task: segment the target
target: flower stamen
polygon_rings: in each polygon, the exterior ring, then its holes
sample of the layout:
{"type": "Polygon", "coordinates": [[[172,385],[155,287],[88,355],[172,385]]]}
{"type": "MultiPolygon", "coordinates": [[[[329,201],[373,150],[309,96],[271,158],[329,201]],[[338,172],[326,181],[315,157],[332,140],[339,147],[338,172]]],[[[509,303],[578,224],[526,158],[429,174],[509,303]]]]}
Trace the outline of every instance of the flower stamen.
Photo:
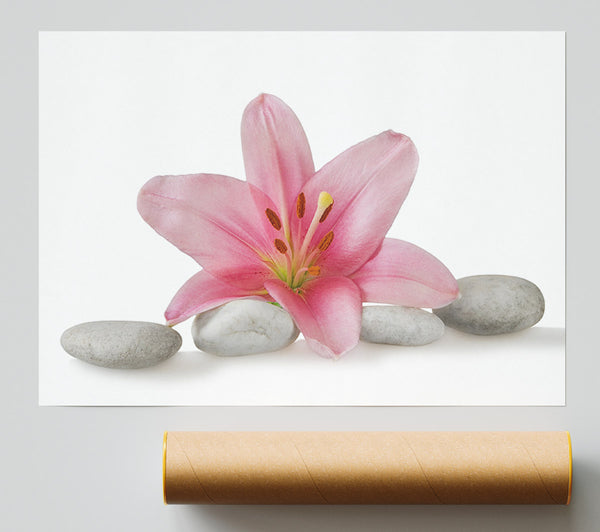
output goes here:
{"type": "Polygon", "coordinates": [[[300,219],[304,217],[306,200],[305,196],[303,192],[301,192],[297,198],[296,206],[296,210],[297,216],[300,219]]]}
{"type": "Polygon", "coordinates": [[[307,268],[308,275],[309,274],[315,277],[320,275],[321,271],[321,270],[320,266],[316,265],[314,265],[307,268]]]}
{"type": "Polygon", "coordinates": [[[333,200],[332,202],[325,210],[321,216],[319,220],[319,223],[323,223],[324,222],[331,211],[333,207],[333,200]]]}
{"type": "Polygon", "coordinates": [[[333,231],[329,231],[321,240],[317,246],[320,251],[325,251],[331,244],[333,240],[334,236],[334,235],[333,231]]]}
{"type": "Polygon", "coordinates": [[[277,214],[276,214],[272,209],[268,208],[264,211],[268,219],[271,224],[276,230],[280,230],[282,226],[281,221],[277,214]]]}
{"type": "Polygon", "coordinates": [[[288,249],[285,243],[280,239],[275,239],[274,244],[276,248],[280,253],[285,254],[287,253],[288,249]]]}

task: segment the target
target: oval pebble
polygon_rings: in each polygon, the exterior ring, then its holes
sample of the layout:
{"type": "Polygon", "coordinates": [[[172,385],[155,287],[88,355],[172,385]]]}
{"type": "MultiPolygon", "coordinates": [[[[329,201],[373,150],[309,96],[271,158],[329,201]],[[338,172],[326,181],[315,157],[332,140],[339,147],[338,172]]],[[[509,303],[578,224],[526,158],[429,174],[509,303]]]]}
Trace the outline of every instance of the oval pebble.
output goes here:
{"type": "Polygon", "coordinates": [[[123,369],[137,369],[155,365],[169,358],[177,352],[181,346],[182,340],[178,332],[171,328],[157,323],[130,321],[98,321],[79,324],[66,330],[61,337],[61,345],[67,353],[81,360],[98,366],[123,369]]]}
{"type": "Polygon", "coordinates": [[[197,315],[192,326],[192,337],[197,348],[203,351],[219,355],[232,356],[262,353],[279,350],[293,343],[299,335],[299,331],[288,313],[278,306],[262,301],[246,299],[232,301],[222,306],[197,315]]]}
{"type": "Polygon", "coordinates": [[[460,298],[447,306],[433,311],[448,326],[467,333],[478,335],[492,335],[512,333],[534,326],[542,317],[545,309],[544,298],[539,288],[528,280],[517,277],[501,275],[479,275],[462,278],[458,280],[460,298]]]}
{"type": "Polygon", "coordinates": [[[444,323],[436,316],[431,313],[421,309],[395,306],[365,306],[362,312],[362,321],[360,339],[367,342],[385,344],[409,346],[416,346],[428,344],[437,340],[444,335],[444,323]]]}

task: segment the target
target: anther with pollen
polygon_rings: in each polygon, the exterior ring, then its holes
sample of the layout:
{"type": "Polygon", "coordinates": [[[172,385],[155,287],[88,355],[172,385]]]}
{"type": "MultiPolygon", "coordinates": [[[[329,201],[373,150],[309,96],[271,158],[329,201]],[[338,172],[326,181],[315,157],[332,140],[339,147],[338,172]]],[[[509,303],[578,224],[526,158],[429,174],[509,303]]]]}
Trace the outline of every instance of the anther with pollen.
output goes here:
{"type": "Polygon", "coordinates": [[[315,265],[307,268],[307,272],[312,276],[319,276],[321,272],[321,270],[320,266],[316,265],[315,265]]]}
{"type": "Polygon", "coordinates": [[[334,236],[334,235],[333,231],[329,231],[321,240],[318,245],[318,249],[321,251],[325,251],[331,244],[333,240],[334,236]]]}
{"type": "Polygon", "coordinates": [[[276,245],[275,246],[280,253],[284,254],[286,253],[288,249],[285,243],[280,239],[275,239],[274,244],[276,245]]]}
{"type": "Polygon", "coordinates": [[[333,201],[325,210],[322,214],[319,220],[319,223],[323,223],[326,219],[331,211],[333,207],[333,201]]]}
{"type": "Polygon", "coordinates": [[[265,209],[265,213],[268,219],[271,224],[276,230],[280,230],[282,226],[281,222],[278,216],[274,211],[269,208],[265,209]]]}
{"type": "Polygon", "coordinates": [[[304,217],[305,211],[306,199],[304,193],[300,193],[297,199],[296,208],[297,217],[300,219],[304,217]]]}

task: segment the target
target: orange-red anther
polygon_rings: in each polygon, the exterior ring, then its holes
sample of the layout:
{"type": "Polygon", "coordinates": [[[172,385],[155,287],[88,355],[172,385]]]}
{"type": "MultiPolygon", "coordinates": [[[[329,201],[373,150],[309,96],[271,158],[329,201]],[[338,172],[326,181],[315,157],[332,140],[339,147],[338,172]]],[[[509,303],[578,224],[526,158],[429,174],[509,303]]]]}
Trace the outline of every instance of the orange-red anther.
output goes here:
{"type": "Polygon", "coordinates": [[[275,246],[280,253],[284,254],[286,253],[288,249],[285,243],[280,239],[275,239],[274,244],[276,245],[275,246]]]}
{"type": "Polygon", "coordinates": [[[329,231],[321,240],[318,245],[318,249],[321,251],[325,251],[331,244],[333,240],[334,236],[334,235],[333,231],[329,231]]]}
{"type": "Polygon", "coordinates": [[[333,207],[333,203],[331,203],[325,210],[322,214],[319,220],[319,223],[323,223],[328,216],[331,211],[333,207]]]}
{"type": "Polygon", "coordinates": [[[321,272],[321,268],[319,266],[315,265],[307,268],[308,273],[312,276],[319,276],[321,272]]]}
{"type": "Polygon", "coordinates": [[[265,213],[268,219],[271,224],[276,230],[280,230],[282,226],[281,222],[278,216],[274,211],[269,208],[265,209],[265,213]]]}
{"type": "Polygon", "coordinates": [[[304,193],[300,193],[297,199],[296,208],[296,212],[299,219],[303,218],[305,211],[306,199],[304,193]]]}

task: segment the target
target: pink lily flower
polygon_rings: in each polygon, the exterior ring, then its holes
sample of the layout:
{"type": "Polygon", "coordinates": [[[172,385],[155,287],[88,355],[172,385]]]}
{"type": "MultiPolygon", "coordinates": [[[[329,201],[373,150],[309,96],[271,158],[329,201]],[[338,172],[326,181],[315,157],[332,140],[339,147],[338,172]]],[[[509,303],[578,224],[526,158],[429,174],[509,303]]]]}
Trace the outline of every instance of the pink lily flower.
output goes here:
{"type": "Polygon", "coordinates": [[[359,340],[363,301],[416,307],[437,308],[448,304],[458,297],[458,285],[449,270],[431,254],[412,244],[395,239],[384,238],[409,190],[417,169],[418,159],[416,148],[409,137],[389,130],[352,146],[316,172],[306,135],[297,117],[287,105],[275,96],[262,94],[249,103],[243,115],[241,130],[243,152],[247,181],[214,174],[202,174],[154,177],[143,186],[138,196],[138,209],[142,217],[161,235],[197,261],[204,268],[187,281],[176,294],[165,312],[167,324],[174,325],[194,315],[239,298],[255,298],[277,302],[290,313],[311,348],[321,356],[337,358],[355,346],[359,340]]]}

